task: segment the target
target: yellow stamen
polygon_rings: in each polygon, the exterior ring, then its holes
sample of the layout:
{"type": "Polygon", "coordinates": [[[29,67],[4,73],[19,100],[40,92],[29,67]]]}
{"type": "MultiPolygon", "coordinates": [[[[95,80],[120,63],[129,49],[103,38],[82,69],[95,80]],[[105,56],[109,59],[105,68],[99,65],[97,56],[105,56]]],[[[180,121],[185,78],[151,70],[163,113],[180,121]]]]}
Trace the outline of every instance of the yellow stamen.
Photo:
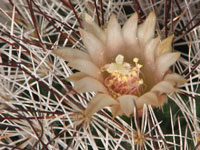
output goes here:
{"type": "Polygon", "coordinates": [[[138,58],[134,58],[133,61],[133,62],[138,63],[139,61],[139,59],[138,58]]]}
{"type": "Polygon", "coordinates": [[[144,83],[142,79],[139,81],[139,84],[143,84],[144,83]]]}
{"type": "Polygon", "coordinates": [[[117,56],[115,59],[115,63],[108,64],[104,66],[102,70],[107,71],[110,75],[105,79],[104,83],[113,97],[115,98],[121,95],[125,94],[129,94],[140,95],[141,93],[141,87],[142,87],[144,82],[143,81],[140,77],[140,69],[142,66],[143,65],[139,64],[138,65],[139,59],[134,57],[133,62],[135,62],[135,67],[134,67],[130,64],[126,62],[124,62],[124,56],[122,55],[117,55],[117,56]]]}
{"type": "Polygon", "coordinates": [[[137,66],[139,69],[143,67],[142,66],[141,64],[137,64],[137,66]]]}

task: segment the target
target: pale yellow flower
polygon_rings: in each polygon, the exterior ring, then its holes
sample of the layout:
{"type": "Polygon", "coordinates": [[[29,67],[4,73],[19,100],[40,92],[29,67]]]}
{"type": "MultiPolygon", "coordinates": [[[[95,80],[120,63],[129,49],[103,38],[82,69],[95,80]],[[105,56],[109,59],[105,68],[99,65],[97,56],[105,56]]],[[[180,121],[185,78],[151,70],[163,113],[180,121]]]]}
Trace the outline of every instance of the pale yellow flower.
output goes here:
{"type": "Polygon", "coordinates": [[[142,24],[138,25],[138,17],[136,13],[131,16],[121,28],[114,14],[111,16],[106,29],[100,28],[92,19],[89,15],[85,14],[83,22],[85,29],[79,29],[84,44],[87,49],[87,53],[77,49],[67,48],[57,49],[53,51],[57,56],[59,56],[70,63],[68,65],[80,71],[69,77],[68,79],[74,83],[74,89],[78,92],[96,92],[96,94],[90,102],[84,112],[84,116],[92,116],[92,114],[107,106],[110,106],[112,111],[113,116],[121,115],[124,114],[128,116],[134,113],[134,109],[137,107],[140,116],[143,109],[143,105],[147,104],[153,107],[158,107],[163,106],[163,104],[167,102],[167,94],[174,92],[176,92],[178,86],[185,83],[186,81],[183,77],[171,71],[170,67],[177,61],[180,56],[180,52],[172,52],[172,48],[171,46],[173,35],[161,41],[160,36],[155,37],[155,31],[156,17],[153,11],[151,12],[142,24]]]}

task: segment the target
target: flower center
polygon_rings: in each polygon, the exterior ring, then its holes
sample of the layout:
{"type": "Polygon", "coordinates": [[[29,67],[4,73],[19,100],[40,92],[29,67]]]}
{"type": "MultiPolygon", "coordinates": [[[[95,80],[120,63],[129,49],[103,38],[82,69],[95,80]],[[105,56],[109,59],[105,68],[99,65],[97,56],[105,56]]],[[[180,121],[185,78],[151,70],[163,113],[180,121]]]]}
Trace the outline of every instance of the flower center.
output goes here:
{"type": "Polygon", "coordinates": [[[133,61],[135,64],[134,66],[126,62],[124,62],[124,56],[119,54],[115,59],[115,63],[111,63],[106,65],[103,67],[102,66],[102,71],[106,71],[110,74],[105,78],[104,83],[111,95],[116,98],[122,95],[126,94],[137,95],[141,95],[141,92],[144,86],[143,81],[140,76],[141,72],[140,70],[142,66],[142,65],[138,63],[139,59],[138,58],[134,58],[133,61]]]}

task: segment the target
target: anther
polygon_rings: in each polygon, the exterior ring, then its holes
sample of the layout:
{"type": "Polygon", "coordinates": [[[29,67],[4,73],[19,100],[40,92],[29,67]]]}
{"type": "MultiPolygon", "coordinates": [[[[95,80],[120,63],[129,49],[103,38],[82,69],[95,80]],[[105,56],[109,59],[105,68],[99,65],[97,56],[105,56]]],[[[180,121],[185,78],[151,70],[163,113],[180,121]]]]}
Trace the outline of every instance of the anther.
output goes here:
{"type": "Polygon", "coordinates": [[[140,68],[143,66],[137,62],[139,62],[139,60],[138,58],[134,58],[133,61],[135,64],[134,68],[130,63],[124,62],[124,56],[122,55],[117,55],[117,57],[115,59],[115,63],[108,64],[104,66],[102,70],[107,71],[110,75],[107,76],[104,82],[105,86],[109,89],[108,90],[114,98],[121,95],[126,94],[140,95],[141,93],[141,88],[143,85],[143,81],[140,77],[140,68]]]}

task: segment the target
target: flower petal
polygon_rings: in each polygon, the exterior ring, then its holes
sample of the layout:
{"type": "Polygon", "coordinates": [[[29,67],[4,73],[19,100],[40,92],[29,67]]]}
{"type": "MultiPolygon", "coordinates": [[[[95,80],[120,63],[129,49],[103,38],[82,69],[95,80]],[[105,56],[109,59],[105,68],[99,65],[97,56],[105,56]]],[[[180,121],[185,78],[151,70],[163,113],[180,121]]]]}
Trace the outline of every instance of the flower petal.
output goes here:
{"type": "Polygon", "coordinates": [[[73,82],[74,82],[83,78],[87,75],[81,72],[78,72],[66,78],[66,80],[73,82]]]}
{"type": "Polygon", "coordinates": [[[145,48],[144,53],[145,58],[145,62],[148,66],[154,64],[155,62],[155,52],[158,45],[160,41],[160,37],[158,36],[159,37],[155,38],[148,42],[145,48]]]}
{"type": "Polygon", "coordinates": [[[95,95],[89,103],[86,110],[85,109],[85,114],[87,117],[91,116],[96,112],[97,112],[101,109],[107,106],[113,105],[117,104],[116,100],[114,99],[110,96],[106,94],[99,94],[95,95]]]}
{"type": "Polygon", "coordinates": [[[162,81],[158,83],[150,90],[154,92],[159,92],[161,94],[165,93],[166,94],[173,92],[175,92],[175,89],[172,83],[168,81],[162,81]]]}
{"type": "Polygon", "coordinates": [[[138,36],[140,43],[145,44],[152,38],[154,37],[155,32],[156,16],[154,12],[151,12],[146,19],[144,23],[139,26],[138,32],[138,36]]]}
{"type": "Polygon", "coordinates": [[[134,113],[134,107],[135,109],[134,100],[137,101],[137,97],[133,95],[122,95],[124,96],[120,96],[118,99],[120,103],[120,106],[122,111],[125,115],[129,116],[134,113]]]}
{"type": "Polygon", "coordinates": [[[134,45],[136,43],[137,39],[137,31],[138,17],[137,13],[135,13],[127,20],[122,29],[123,37],[125,42],[130,45],[134,45]]]}
{"type": "Polygon", "coordinates": [[[140,109],[142,108],[144,104],[155,106],[158,106],[159,102],[158,104],[158,99],[157,95],[153,92],[148,92],[146,93],[137,99],[136,104],[137,108],[140,109]]]}
{"type": "Polygon", "coordinates": [[[161,79],[168,70],[170,66],[174,64],[178,59],[180,57],[180,53],[179,52],[175,52],[173,53],[167,53],[158,57],[156,61],[156,75],[158,75],[158,78],[161,79]]]}
{"type": "Polygon", "coordinates": [[[81,93],[88,92],[100,92],[107,93],[107,90],[102,83],[93,78],[89,77],[85,77],[75,82],[74,83],[74,90],[76,90],[76,91],[81,93]]]}
{"type": "Polygon", "coordinates": [[[118,116],[123,115],[122,109],[120,108],[120,104],[115,104],[117,105],[112,105],[111,108],[112,113],[113,117],[114,117],[118,116]]]}
{"type": "Polygon", "coordinates": [[[80,50],[67,47],[65,48],[61,48],[53,50],[52,52],[66,61],[70,61],[74,59],[78,59],[91,60],[89,55],[87,53],[80,50]]]}
{"type": "Polygon", "coordinates": [[[174,86],[177,86],[185,84],[187,81],[184,77],[176,73],[169,73],[171,74],[167,74],[164,79],[164,80],[172,82],[174,86]]]}
{"type": "Polygon", "coordinates": [[[100,67],[104,65],[105,63],[105,56],[104,54],[105,48],[102,42],[98,39],[92,34],[83,30],[80,28],[79,27],[79,31],[81,35],[83,42],[87,49],[93,61],[96,65],[100,67]]]}
{"type": "Polygon", "coordinates": [[[105,32],[94,22],[91,16],[86,13],[84,13],[83,16],[83,24],[86,30],[94,35],[95,35],[96,38],[98,38],[103,42],[105,42],[106,36],[105,37],[105,32]]]}
{"type": "Polygon", "coordinates": [[[123,43],[123,38],[122,34],[121,27],[118,22],[115,15],[113,14],[110,18],[109,23],[108,21],[107,35],[106,39],[107,45],[107,52],[106,52],[109,58],[113,58],[114,57],[122,51],[124,42],[123,43]]]}
{"type": "Polygon", "coordinates": [[[99,80],[102,80],[102,76],[100,72],[99,68],[90,61],[85,60],[81,59],[76,59],[70,62],[69,63],[68,65],[80,71],[81,72],[91,76],[99,80]]]}
{"type": "Polygon", "coordinates": [[[158,103],[156,107],[161,107],[162,106],[166,103],[167,103],[168,100],[167,95],[159,95],[158,98],[158,103]]]}
{"type": "Polygon", "coordinates": [[[169,36],[169,37],[165,39],[161,42],[160,43],[158,46],[157,50],[156,51],[156,55],[157,57],[162,55],[166,53],[172,52],[172,47],[171,43],[172,45],[172,41],[174,37],[173,35],[171,36],[169,36]]]}

